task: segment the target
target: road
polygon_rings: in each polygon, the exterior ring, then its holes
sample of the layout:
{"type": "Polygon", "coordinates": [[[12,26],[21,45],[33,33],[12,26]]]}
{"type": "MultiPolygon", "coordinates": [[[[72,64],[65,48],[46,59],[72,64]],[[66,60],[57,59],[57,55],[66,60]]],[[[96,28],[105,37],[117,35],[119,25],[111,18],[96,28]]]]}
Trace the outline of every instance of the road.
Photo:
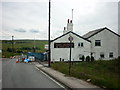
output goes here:
{"type": "Polygon", "coordinates": [[[2,59],[0,57],[0,90],[2,89],[2,59]]]}
{"type": "Polygon", "coordinates": [[[57,83],[53,80],[52,80],[48,77],[45,75],[40,71],[36,69],[35,65],[34,65],[30,63],[16,63],[16,59],[4,59],[2,63],[2,88],[62,88],[60,83],[59,85],[57,81],[57,83]]]}

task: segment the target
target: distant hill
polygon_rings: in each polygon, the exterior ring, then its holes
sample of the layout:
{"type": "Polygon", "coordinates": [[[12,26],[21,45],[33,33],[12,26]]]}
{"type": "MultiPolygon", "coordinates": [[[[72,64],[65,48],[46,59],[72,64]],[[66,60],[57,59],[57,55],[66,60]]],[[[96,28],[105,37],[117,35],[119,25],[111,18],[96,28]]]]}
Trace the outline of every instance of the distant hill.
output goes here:
{"type": "MultiPolygon", "coordinates": [[[[47,40],[34,40],[36,41],[32,40],[14,40],[14,45],[13,43],[14,49],[14,54],[21,54],[21,52],[25,52],[23,53],[29,52],[33,52],[34,50],[34,45],[35,47],[35,51],[38,52],[42,52],[42,53],[46,51],[44,48],[44,45],[49,43],[48,42],[47,40]]],[[[12,50],[12,40],[2,40],[2,52],[3,50],[2,55],[7,56],[9,57],[12,53],[13,54],[11,50],[12,50]]]]}

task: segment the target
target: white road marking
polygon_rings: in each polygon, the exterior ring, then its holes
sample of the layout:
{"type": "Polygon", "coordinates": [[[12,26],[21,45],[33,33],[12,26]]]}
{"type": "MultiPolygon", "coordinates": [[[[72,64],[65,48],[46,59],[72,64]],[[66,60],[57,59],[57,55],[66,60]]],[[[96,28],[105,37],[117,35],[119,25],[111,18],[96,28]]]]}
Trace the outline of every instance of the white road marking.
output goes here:
{"type": "Polygon", "coordinates": [[[35,67],[37,70],[41,70],[39,68],[35,67]]]}
{"type": "Polygon", "coordinates": [[[64,88],[66,90],[64,86],[59,83],[48,75],[38,68],[36,66],[37,71],[38,69],[39,71],[50,79],[62,88],[64,88]]]}

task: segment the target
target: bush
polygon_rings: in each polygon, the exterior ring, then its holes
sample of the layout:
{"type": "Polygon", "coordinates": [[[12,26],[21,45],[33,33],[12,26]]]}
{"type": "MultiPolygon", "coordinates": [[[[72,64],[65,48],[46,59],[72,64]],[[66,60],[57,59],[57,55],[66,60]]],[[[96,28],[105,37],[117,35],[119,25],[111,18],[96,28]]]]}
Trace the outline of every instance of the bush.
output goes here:
{"type": "Polygon", "coordinates": [[[86,59],[86,61],[90,61],[90,56],[87,56],[86,59]]]}
{"type": "Polygon", "coordinates": [[[118,56],[119,61],[120,60],[120,56],[118,56]]]}
{"type": "Polygon", "coordinates": [[[81,59],[82,59],[83,62],[85,59],[84,54],[81,59]]]}
{"type": "Polygon", "coordinates": [[[91,61],[93,62],[95,60],[93,56],[91,56],[91,61]]]}
{"type": "Polygon", "coordinates": [[[7,49],[8,52],[12,52],[12,49],[10,48],[7,49]]]}

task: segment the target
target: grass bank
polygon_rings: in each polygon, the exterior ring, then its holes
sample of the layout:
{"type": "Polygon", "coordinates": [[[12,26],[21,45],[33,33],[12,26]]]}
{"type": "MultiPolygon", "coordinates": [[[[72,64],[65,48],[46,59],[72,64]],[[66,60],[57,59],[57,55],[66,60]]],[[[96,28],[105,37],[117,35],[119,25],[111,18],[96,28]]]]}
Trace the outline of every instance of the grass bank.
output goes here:
{"type": "MultiPolygon", "coordinates": [[[[21,51],[25,53],[29,52],[33,52],[33,49],[32,49],[34,46],[34,40],[14,40],[14,53],[11,51],[12,47],[12,41],[10,40],[4,40],[0,42],[1,43],[0,47],[1,45],[0,49],[2,49],[2,56],[8,57],[16,55],[21,55],[21,51]]],[[[36,53],[37,51],[38,53],[41,52],[41,53],[45,52],[44,45],[48,43],[48,41],[46,40],[35,40],[36,53]]]]}
{"type": "MultiPolygon", "coordinates": [[[[90,79],[92,80],[90,82],[101,87],[112,88],[120,88],[120,60],[115,59],[117,60],[102,61],[102,60],[91,62],[84,62],[74,63],[71,68],[71,72],[70,76],[71,76],[81,79],[85,80],[90,79]]],[[[69,64],[64,62],[59,62],[57,63],[53,63],[51,64],[52,68],[61,72],[67,75],[69,75],[69,64]]]]}

